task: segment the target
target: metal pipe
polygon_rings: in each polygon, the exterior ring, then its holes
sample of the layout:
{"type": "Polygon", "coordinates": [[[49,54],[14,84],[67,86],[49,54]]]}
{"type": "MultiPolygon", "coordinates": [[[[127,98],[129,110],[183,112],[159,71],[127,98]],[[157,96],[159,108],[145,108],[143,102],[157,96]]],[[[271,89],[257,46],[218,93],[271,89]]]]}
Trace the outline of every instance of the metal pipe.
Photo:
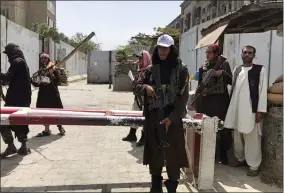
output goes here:
{"type": "MultiPolygon", "coordinates": [[[[118,110],[94,110],[68,109],[62,109],[44,108],[38,108],[20,107],[1,107],[0,110],[0,114],[10,114],[14,113],[18,111],[24,111],[30,113],[32,109],[34,112],[35,110],[42,114],[43,112],[50,111],[54,113],[54,112],[58,114],[58,112],[73,112],[95,113],[104,113],[105,115],[120,116],[142,117],[142,111],[136,111],[118,110]]],[[[59,113],[61,114],[63,113],[59,113]]]]}
{"type": "MultiPolygon", "coordinates": [[[[1,115],[1,125],[77,125],[110,126],[130,126],[134,124],[141,126],[143,125],[145,119],[142,115],[140,111],[116,111],[114,110],[102,112],[91,112],[65,111],[54,109],[50,110],[23,108],[16,109],[16,107],[12,108],[6,107],[2,107],[0,117],[1,115]]],[[[188,128],[201,126],[202,120],[183,119],[183,124],[185,128],[188,128]]]]}
{"type": "MultiPolygon", "coordinates": [[[[38,115],[16,114],[1,114],[1,125],[77,125],[100,126],[130,126],[134,124],[142,126],[145,120],[145,117],[138,117],[116,116],[77,116],[73,115],[69,116],[45,115],[38,115]]],[[[201,120],[183,119],[183,123],[185,130],[193,127],[197,127],[201,126],[201,120]]]]}

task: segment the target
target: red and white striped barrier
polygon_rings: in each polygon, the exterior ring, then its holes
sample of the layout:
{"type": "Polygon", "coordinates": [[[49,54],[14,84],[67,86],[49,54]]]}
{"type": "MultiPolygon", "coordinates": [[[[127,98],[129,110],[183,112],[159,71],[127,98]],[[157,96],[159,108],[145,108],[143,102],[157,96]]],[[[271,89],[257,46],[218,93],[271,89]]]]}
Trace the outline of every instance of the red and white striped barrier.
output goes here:
{"type": "MultiPolygon", "coordinates": [[[[1,125],[96,125],[105,126],[103,125],[124,126],[129,126],[133,124],[143,125],[144,119],[141,111],[134,111],[112,110],[107,111],[105,110],[82,110],[60,109],[46,109],[10,107],[3,107],[0,109],[1,119],[1,125]]],[[[193,126],[197,127],[201,125],[201,120],[184,119],[183,121],[185,128],[190,128],[193,126]]]]}
{"type": "MultiPolygon", "coordinates": [[[[106,125],[113,126],[129,126],[133,124],[143,125],[144,119],[141,111],[105,110],[89,110],[67,109],[45,109],[13,107],[0,107],[1,125],[89,125],[102,126],[106,125]]],[[[186,132],[192,132],[192,129],[197,129],[201,137],[200,142],[199,160],[198,164],[199,168],[198,175],[198,189],[202,189],[204,190],[212,188],[214,177],[216,134],[218,127],[218,119],[204,116],[197,116],[203,119],[183,119],[184,128],[187,129],[186,132]]],[[[190,156],[188,160],[191,160],[190,156]]]]}

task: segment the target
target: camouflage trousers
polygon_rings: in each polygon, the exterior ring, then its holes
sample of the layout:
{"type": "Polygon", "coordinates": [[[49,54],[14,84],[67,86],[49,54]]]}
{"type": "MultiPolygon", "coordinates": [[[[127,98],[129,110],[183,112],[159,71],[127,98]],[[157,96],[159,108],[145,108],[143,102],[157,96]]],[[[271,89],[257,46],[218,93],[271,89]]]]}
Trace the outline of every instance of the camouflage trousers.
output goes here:
{"type": "Polygon", "coordinates": [[[14,140],[12,132],[12,130],[15,134],[15,138],[17,138],[20,143],[24,143],[28,141],[28,137],[27,136],[29,132],[29,126],[27,125],[18,125],[14,126],[1,126],[0,128],[0,132],[2,136],[3,140],[5,143],[6,144],[10,144],[14,142],[14,140]]]}

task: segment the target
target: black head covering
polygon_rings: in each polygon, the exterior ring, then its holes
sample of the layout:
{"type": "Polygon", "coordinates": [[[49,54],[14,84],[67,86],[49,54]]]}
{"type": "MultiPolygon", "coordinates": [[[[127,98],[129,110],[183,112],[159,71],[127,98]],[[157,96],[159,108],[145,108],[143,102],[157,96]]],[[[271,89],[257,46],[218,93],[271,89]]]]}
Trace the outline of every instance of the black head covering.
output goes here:
{"type": "Polygon", "coordinates": [[[7,55],[9,62],[10,62],[15,59],[18,58],[22,58],[24,61],[25,59],[22,51],[18,45],[13,43],[10,43],[5,46],[5,50],[2,52],[5,53],[7,55]]]}
{"type": "Polygon", "coordinates": [[[173,67],[174,68],[178,65],[179,61],[178,54],[178,52],[175,46],[173,45],[171,46],[170,47],[170,52],[166,59],[167,60],[161,60],[158,53],[158,46],[156,46],[153,52],[152,59],[152,63],[153,65],[158,64],[160,64],[160,71],[161,83],[164,84],[169,84],[170,82],[170,78],[173,67]]]}

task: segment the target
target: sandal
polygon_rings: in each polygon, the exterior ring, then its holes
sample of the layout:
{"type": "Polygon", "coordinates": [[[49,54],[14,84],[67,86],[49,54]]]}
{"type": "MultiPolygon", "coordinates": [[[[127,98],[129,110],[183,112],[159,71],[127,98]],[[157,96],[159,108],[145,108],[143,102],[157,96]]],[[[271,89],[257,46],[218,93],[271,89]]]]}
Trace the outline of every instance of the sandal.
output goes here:
{"type": "Polygon", "coordinates": [[[36,137],[41,137],[50,136],[51,132],[49,131],[50,132],[45,131],[41,131],[43,132],[37,134],[36,137]]]}
{"type": "Polygon", "coordinates": [[[59,135],[64,136],[66,132],[64,128],[61,126],[62,127],[58,127],[59,133],[59,135]]]}
{"type": "Polygon", "coordinates": [[[249,169],[246,174],[247,176],[254,177],[258,175],[259,174],[259,170],[253,170],[249,169]]]}

